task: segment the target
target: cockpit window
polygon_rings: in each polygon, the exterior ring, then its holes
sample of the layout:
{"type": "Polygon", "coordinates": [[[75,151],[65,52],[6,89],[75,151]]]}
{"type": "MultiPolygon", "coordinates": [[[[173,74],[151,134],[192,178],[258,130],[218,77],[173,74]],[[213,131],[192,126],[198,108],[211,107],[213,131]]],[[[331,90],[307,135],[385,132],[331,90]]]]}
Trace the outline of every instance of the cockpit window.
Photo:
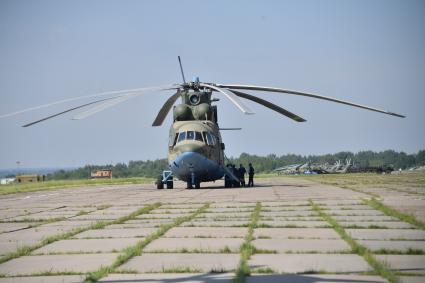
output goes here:
{"type": "Polygon", "coordinates": [[[196,140],[201,142],[205,142],[204,141],[207,143],[207,139],[205,135],[203,136],[206,132],[200,133],[201,132],[192,131],[189,131],[185,132],[180,132],[178,138],[177,143],[182,141],[185,140],[196,140]]]}
{"type": "Polygon", "coordinates": [[[215,145],[215,139],[214,135],[210,134],[212,133],[207,132],[206,134],[207,140],[207,144],[213,146],[215,145]]]}
{"type": "Polygon", "coordinates": [[[186,139],[186,132],[181,132],[179,133],[178,142],[180,142],[186,139]]]}
{"type": "Polygon", "coordinates": [[[187,131],[186,139],[189,140],[193,140],[195,136],[195,135],[194,131],[187,131]]]}
{"type": "Polygon", "coordinates": [[[202,134],[199,132],[195,132],[195,140],[197,140],[201,142],[203,142],[202,134]]]}

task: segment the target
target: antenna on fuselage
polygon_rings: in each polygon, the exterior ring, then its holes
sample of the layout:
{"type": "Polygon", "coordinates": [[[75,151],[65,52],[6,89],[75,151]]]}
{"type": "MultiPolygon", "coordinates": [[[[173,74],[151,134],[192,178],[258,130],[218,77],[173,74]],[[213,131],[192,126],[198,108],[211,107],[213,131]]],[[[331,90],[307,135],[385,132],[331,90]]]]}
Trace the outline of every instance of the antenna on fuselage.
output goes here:
{"type": "Polygon", "coordinates": [[[178,59],[179,63],[182,76],[183,80],[183,83],[186,84],[185,78],[182,65],[180,56],[178,56],[178,59]]]}

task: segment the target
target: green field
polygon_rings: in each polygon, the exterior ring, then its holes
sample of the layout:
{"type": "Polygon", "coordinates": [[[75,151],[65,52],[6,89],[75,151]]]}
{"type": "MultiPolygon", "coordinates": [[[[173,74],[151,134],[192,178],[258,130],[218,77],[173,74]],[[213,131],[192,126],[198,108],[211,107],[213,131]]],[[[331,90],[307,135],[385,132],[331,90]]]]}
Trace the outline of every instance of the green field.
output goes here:
{"type": "Polygon", "coordinates": [[[364,173],[340,174],[331,174],[307,175],[287,176],[290,178],[297,178],[329,185],[332,185],[343,188],[355,189],[362,188],[386,188],[395,189],[412,188],[425,189],[425,171],[407,171],[399,174],[386,174],[364,173]]]}
{"type": "Polygon", "coordinates": [[[155,179],[151,178],[120,178],[116,179],[97,179],[89,180],[85,179],[81,180],[72,180],[54,181],[50,181],[35,183],[16,184],[4,185],[0,185],[0,195],[24,192],[40,191],[45,190],[57,189],[75,187],[80,187],[102,185],[112,185],[135,184],[141,184],[154,183],[155,179]]]}

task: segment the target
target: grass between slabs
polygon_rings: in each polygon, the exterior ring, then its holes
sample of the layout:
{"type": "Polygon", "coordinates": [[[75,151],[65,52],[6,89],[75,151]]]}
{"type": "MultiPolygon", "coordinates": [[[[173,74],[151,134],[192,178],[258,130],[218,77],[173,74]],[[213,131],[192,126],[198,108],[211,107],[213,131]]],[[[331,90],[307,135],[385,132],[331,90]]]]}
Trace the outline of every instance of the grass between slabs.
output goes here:
{"type": "Polygon", "coordinates": [[[245,278],[250,275],[250,268],[248,264],[248,260],[250,259],[251,255],[255,253],[255,247],[251,244],[254,239],[254,229],[257,228],[257,222],[259,222],[261,209],[262,207],[260,202],[257,202],[254,210],[251,215],[250,220],[247,236],[245,238],[245,242],[241,245],[240,250],[241,258],[238,266],[236,270],[236,276],[232,282],[239,283],[245,282],[245,278]]]}
{"type": "Polygon", "coordinates": [[[112,264],[109,266],[102,267],[96,271],[89,273],[85,279],[85,282],[88,283],[95,282],[101,278],[106,276],[120,266],[135,256],[140,256],[144,248],[153,241],[159,238],[165,234],[169,230],[182,224],[183,223],[191,220],[208,209],[210,204],[208,203],[198,209],[194,212],[187,216],[183,216],[175,219],[172,223],[168,224],[164,224],[159,227],[156,232],[152,233],[142,240],[135,245],[125,248],[112,264]]]}
{"type": "Polygon", "coordinates": [[[352,250],[352,252],[357,254],[363,257],[368,264],[373,268],[376,273],[386,279],[391,283],[396,283],[400,282],[393,271],[385,264],[377,260],[372,252],[368,249],[354,240],[337,221],[328,214],[321,209],[317,204],[310,200],[310,203],[313,209],[330,224],[335,231],[339,234],[342,239],[348,243],[352,250]]]}
{"type": "Polygon", "coordinates": [[[374,208],[374,209],[382,211],[385,214],[389,216],[395,217],[399,219],[404,222],[406,222],[415,226],[423,230],[425,230],[425,223],[419,220],[414,216],[410,214],[402,213],[386,205],[374,198],[373,198],[369,200],[367,199],[363,199],[363,202],[368,205],[374,208]]]}
{"type": "Polygon", "coordinates": [[[72,237],[87,230],[102,229],[106,226],[114,224],[121,224],[129,220],[137,217],[138,215],[150,212],[152,210],[157,208],[162,204],[156,203],[151,205],[141,208],[132,213],[128,215],[112,221],[99,221],[87,227],[81,228],[77,228],[65,233],[54,235],[46,238],[38,244],[30,246],[19,247],[16,251],[9,253],[4,256],[0,258],[0,264],[19,257],[24,256],[30,255],[32,251],[33,251],[51,243],[61,240],[64,240],[72,237]]]}

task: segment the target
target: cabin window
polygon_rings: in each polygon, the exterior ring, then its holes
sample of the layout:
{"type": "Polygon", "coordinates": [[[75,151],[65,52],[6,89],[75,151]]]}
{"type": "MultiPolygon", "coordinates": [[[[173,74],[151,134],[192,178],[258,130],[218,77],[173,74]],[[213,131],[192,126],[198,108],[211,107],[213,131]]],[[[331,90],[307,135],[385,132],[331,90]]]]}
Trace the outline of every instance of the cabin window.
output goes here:
{"type": "Polygon", "coordinates": [[[178,142],[180,142],[186,139],[186,132],[181,132],[179,133],[178,142]]]}

